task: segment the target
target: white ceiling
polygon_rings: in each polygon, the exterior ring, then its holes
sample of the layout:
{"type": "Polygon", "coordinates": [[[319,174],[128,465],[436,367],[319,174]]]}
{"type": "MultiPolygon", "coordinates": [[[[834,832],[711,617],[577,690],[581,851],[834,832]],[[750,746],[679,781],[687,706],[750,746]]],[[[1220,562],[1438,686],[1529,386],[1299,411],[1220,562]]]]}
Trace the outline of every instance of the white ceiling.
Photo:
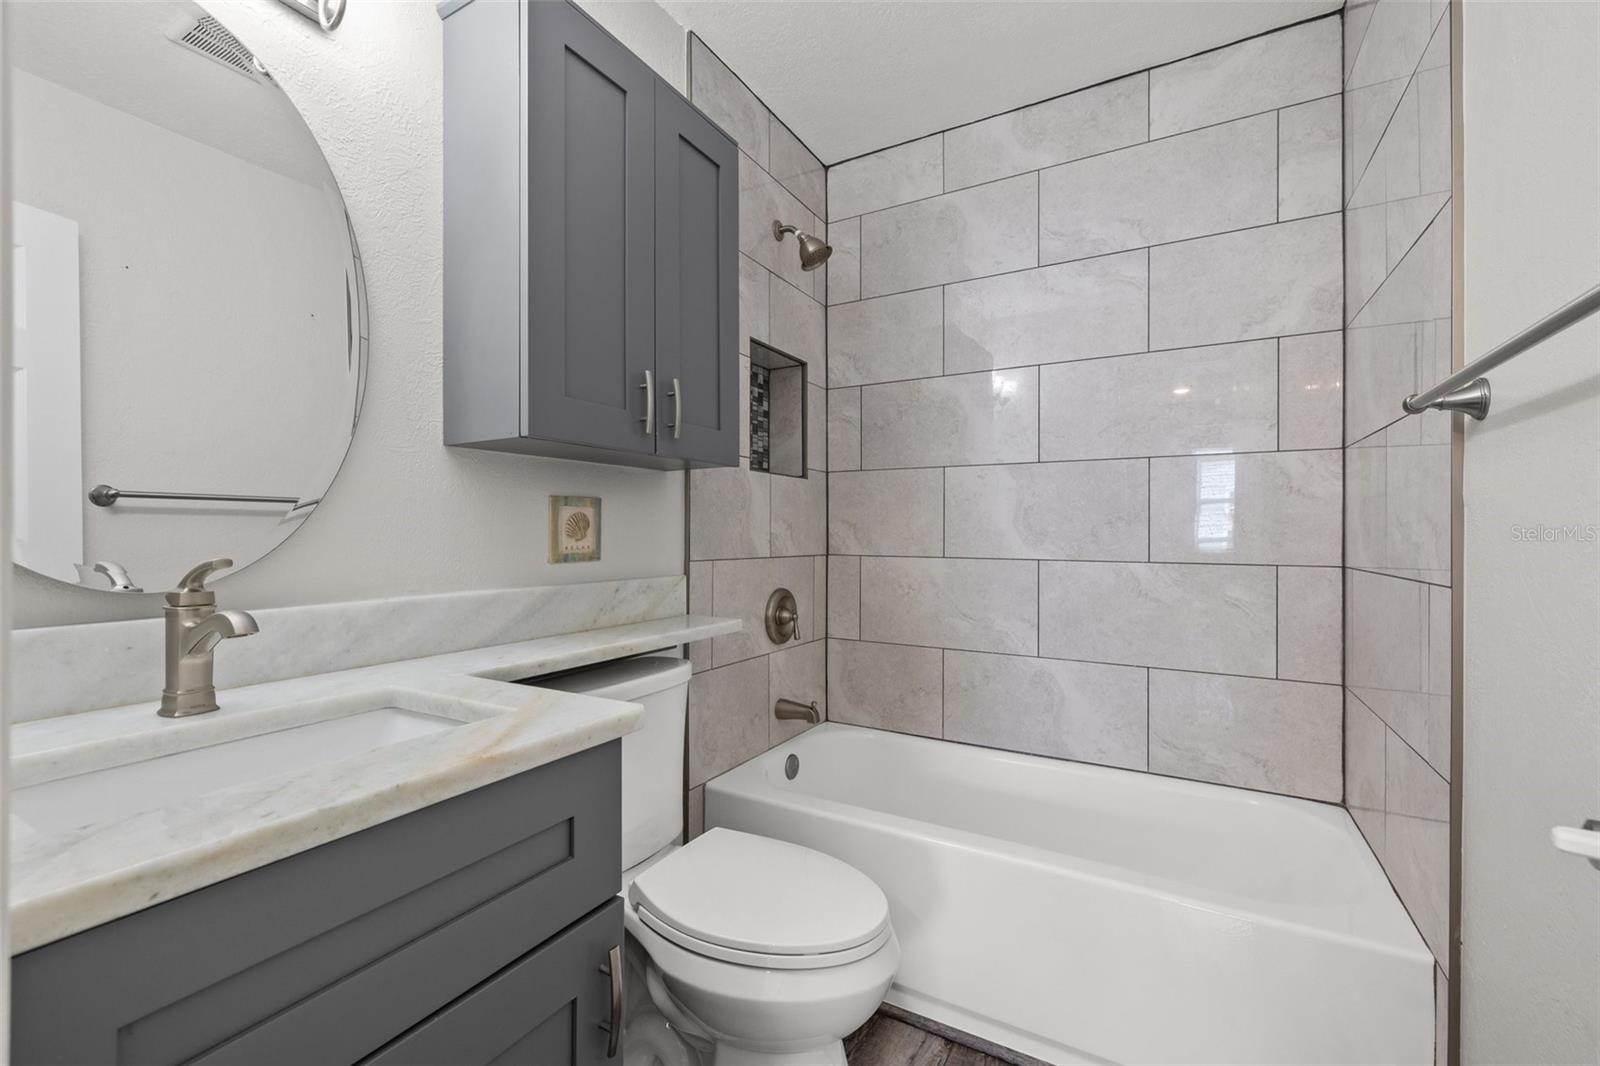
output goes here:
{"type": "Polygon", "coordinates": [[[1173,60],[1342,7],[1342,0],[658,0],[677,20],[700,36],[825,163],[829,164],[1173,60]]]}

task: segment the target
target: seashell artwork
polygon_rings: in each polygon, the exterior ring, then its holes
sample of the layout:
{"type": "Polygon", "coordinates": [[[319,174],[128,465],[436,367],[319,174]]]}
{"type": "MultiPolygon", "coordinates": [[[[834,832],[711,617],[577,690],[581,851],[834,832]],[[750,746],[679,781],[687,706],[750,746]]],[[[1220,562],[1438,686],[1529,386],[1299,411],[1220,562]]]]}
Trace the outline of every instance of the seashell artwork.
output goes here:
{"type": "Polygon", "coordinates": [[[600,497],[550,496],[549,561],[553,563],[593,561],[600,559],[600,497]]]}

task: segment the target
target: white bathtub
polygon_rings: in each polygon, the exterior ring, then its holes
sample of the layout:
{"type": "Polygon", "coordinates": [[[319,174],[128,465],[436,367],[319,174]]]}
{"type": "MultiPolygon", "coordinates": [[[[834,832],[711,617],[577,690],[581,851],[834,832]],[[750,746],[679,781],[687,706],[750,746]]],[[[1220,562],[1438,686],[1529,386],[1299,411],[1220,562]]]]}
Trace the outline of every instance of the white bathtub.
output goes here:
{"type": "Polygon", "coordinates": [[[835,855],[874,877],[889,899],[904,958],[888,1002],[1037,1058],[1060,1063],[1432,1063],[1433,959],[1343,808],[1271,795],[826,723],[707,784],[705,822],[785,839],[835,855]],[[784,761],[799,759],[798,776],[787,780],[784,761]]]}

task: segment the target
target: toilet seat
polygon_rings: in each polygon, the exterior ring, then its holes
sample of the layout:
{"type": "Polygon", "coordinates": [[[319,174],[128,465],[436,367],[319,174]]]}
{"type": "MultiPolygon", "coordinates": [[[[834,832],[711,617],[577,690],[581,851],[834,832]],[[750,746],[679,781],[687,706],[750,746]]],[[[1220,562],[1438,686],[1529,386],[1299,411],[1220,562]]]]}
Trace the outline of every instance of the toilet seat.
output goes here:
{"type": "Polygon", "coordinates": [[[856,962],[881,949],[891,936],[887,898],[870,878],[831,856],[786,842],[715,827],[640,873],[628,887],[628,899],[640,922],[665,939],[698,956],[739,965],[775,969],[822,969],[856,962]]]}

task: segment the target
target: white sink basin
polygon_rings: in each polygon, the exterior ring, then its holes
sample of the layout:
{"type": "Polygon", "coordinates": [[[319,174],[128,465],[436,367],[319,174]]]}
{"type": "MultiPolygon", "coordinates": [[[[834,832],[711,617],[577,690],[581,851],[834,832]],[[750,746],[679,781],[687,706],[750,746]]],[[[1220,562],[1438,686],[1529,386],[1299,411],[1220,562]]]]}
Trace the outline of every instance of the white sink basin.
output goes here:
{"type": "Polygon", "coordinates": [[[458,721],[389,705],[331,718],[19,788],[11,793],[9,809],[16,831],[61,832],[167,806],[180,806],[208,793],[306,767],[333,762],[458,725],[458,721]]]}

